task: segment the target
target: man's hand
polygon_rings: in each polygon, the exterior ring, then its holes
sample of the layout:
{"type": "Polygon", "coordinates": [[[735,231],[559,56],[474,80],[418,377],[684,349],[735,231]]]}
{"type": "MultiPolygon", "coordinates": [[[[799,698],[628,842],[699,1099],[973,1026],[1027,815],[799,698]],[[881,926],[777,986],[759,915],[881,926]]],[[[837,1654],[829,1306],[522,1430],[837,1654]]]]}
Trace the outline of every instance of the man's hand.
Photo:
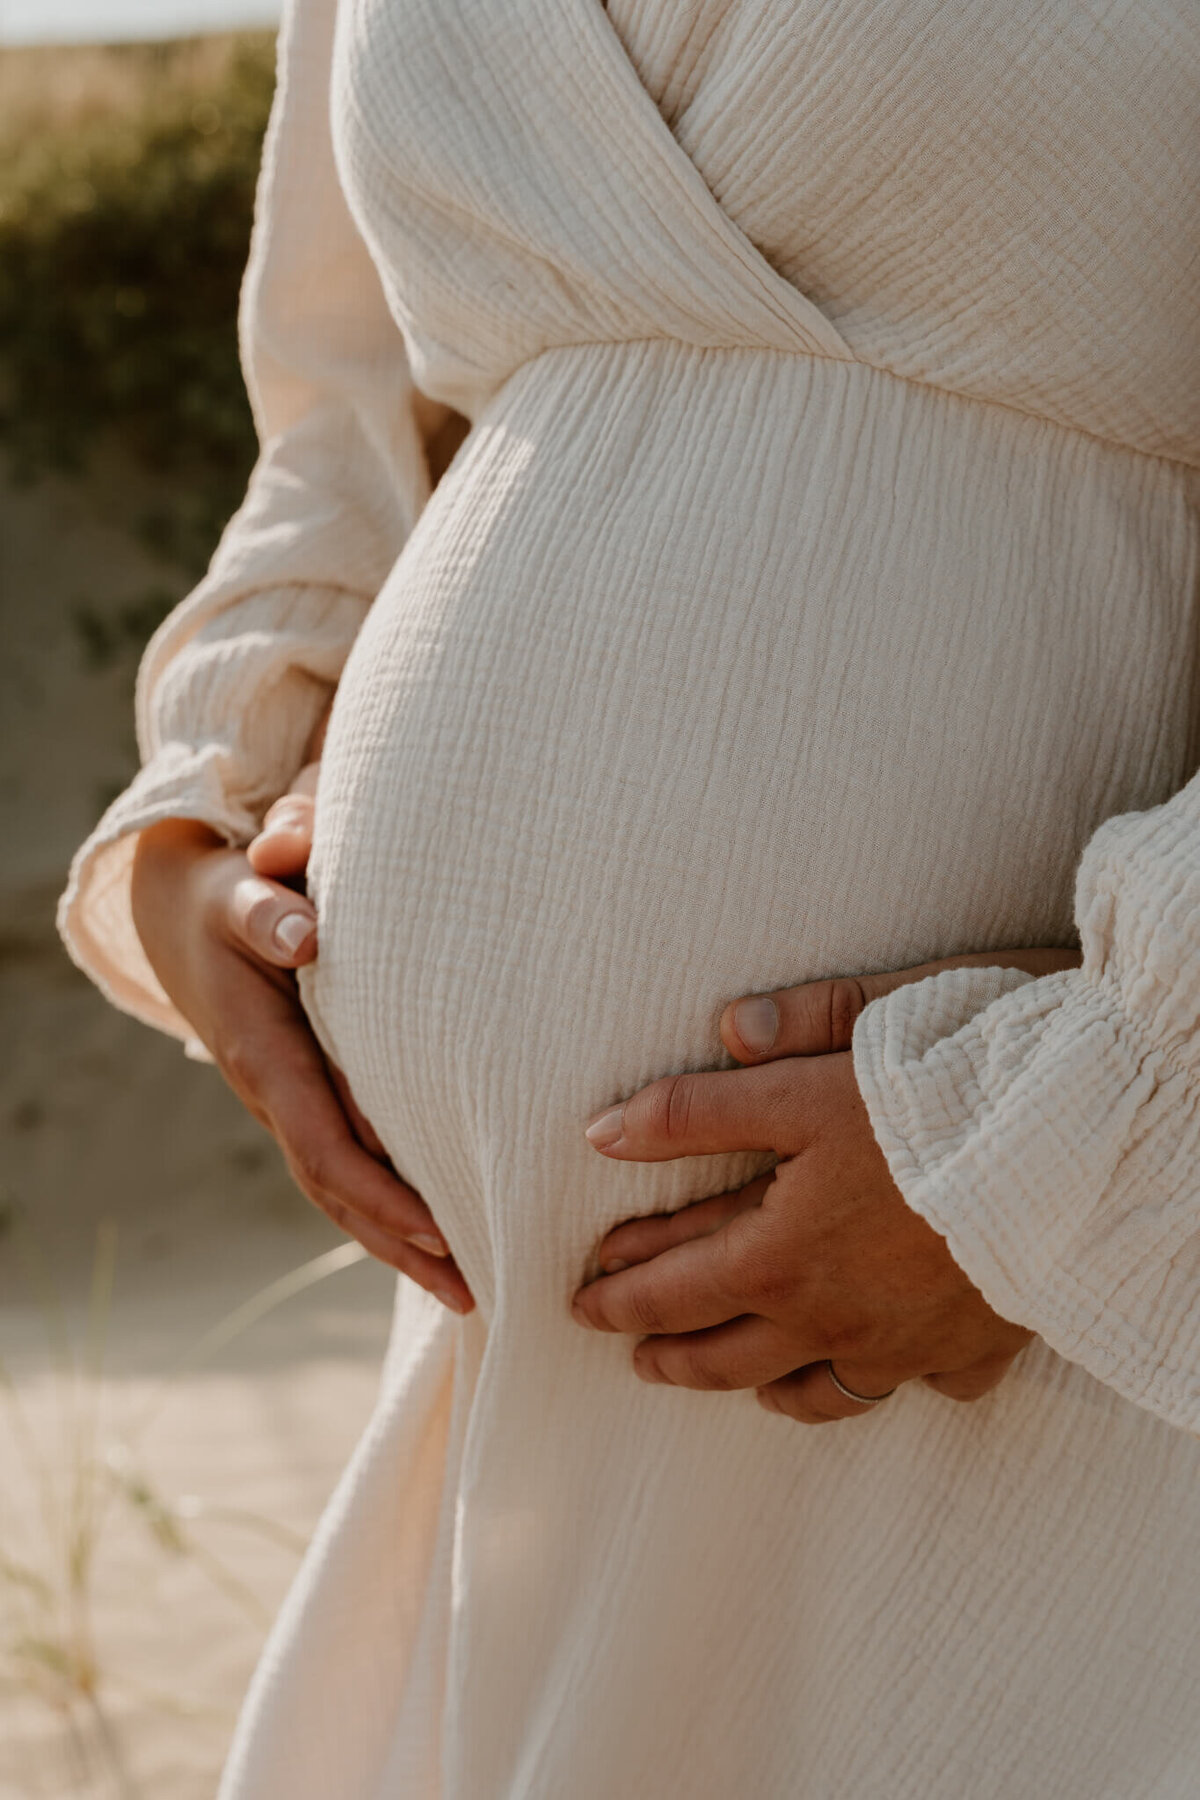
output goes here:
{"type": "Polygon", "coordinates": [[[316,914],[305,894],[284,884],[302,881],[311,845],[315,767],[269,812],[263,832],[245,852],[230,850],[207,826],[173,819],[142,832],[132,879],[134,918],[145,952],[169,997],[200,1038],[243,1103],[277,1137],[298,1186],[339,1226],[377,1258],[408,1275],[458,1313],[470,1311],[473,1301],[428,1208],[418,1194],[397,1177],[377,1136],[356,1107],[342,1072],[327,1064],[299,1002],[293,970],[317,956],[316,914]]]}
{"type": "Polygon", "coordinates": [[[586,1135],[600,1153],[618,1160],[653,1161],[742,1150],[772,1151],[780,1160],[774,1171],[737,1192],[702,1201],[673,1215],[633,1219],[609,1234],[598,1250],[605,1275],[580,1291],[573,1306],[578,1321],[595,1329],[643,1334],[635,1354],[635,1370],[644,1380],[705,1389],[756,1388],[763,1405],[809,1424],[862,1415],[869,1410],[838,1391],[829,1370],[857,1394],[879,1397],[906,1380],[921,1379],[953,1399],[976,1399],[998,1382],[1032,1333],[996,1315],[952,1258],[944,1240],[903,1201],[874,1138],[848,1053],[854,1021],[867,1001],[904,983],[959,966],[1017,966],[1039,976],[1078,963],[1072,952],[1032,951],[960,957],[891,975],[813,984],[740,1001],[727,1008],[720,1027],[727,1049],[748,1068],[729,1072],[675,1076],[655,1083],[592,1123],[586,1135]]]}

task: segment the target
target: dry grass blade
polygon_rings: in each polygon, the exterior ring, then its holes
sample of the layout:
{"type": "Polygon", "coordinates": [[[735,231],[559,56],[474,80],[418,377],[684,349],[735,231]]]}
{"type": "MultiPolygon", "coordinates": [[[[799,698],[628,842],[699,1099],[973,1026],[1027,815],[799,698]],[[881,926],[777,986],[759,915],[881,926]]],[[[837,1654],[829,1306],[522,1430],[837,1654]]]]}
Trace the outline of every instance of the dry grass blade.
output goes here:
{"type": "MultiPolygon", "coordinates": [[[[26,1264],[39,1297],[53,1358],[61,1441],[55,1453],[39,1441],[13,1378],[0,1364],[0,1391],[14,1458],[4,1458],[5,1477],[0,1496],[0,1654],[13,1683],[48,1706],[58,1719],[74,1791],[93,1793],[101,1780],[118,1800],[140,1799],[103,1694],[122,1681],[106,1666],[93,1623],[95,1576],[114,1502],[120,1500],[164,1556],[188,1561],[259,1629],[269,1621],[260,1599],[190,1527],[201,1521],[238,1525],[297,1555],[305,1546],[298,1533],[251,1512],[207,1503],[194,1495],[175,1503],[158,1491],[129,1448],[171,1399],[182,1377],[208,1361],[285,1302],[366,1257],[361,1245],[347,1244],[309,1260],[248,1297],[181,1354],[150,1397],[126,1443],[106,1442],[101,1424],[107,1393],[105,1366],[115,1280],[117,1244],[115,1228],[105,1223],[98,1232],[81,1347],[76,1353],[60,1298],[33,1241],[26,1243],[26,1264]],[[18,1505],[18,1475],[22,1475],[32,1503],[18,1505]]],[[[204,1711],[158,1695],[155,1702],[189,1714],[204,1711]]]]}
{"type": "Polygon", "coordinates": [[[151,1397],[130,1434],[130,1441],[137,1441],[170,1399],[174,1384],[186,1373],[190,1373],[209,1361],[253,1326],[287,1301],[327,1278],[366,1259],[368,1253],[359,1243],[350,1242],[317,1256],[264,1287],[220,1320],[177,1360],[164,1377],[159,1388],[151,1397]]]}

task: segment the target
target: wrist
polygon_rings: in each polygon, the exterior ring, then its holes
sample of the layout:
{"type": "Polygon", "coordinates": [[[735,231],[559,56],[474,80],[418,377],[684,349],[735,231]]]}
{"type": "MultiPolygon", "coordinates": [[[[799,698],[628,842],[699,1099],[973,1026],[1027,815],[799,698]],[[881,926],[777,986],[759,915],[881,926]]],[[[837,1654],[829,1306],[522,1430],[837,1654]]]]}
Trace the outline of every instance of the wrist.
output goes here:
{"type": "Polygon", "coordinates": [[[178,817],[159,821],[142,829],[139,833],[134,854],[134,867],[168,856],[223,846],[226,841],[215,829],[200,820],[178,817]]]}

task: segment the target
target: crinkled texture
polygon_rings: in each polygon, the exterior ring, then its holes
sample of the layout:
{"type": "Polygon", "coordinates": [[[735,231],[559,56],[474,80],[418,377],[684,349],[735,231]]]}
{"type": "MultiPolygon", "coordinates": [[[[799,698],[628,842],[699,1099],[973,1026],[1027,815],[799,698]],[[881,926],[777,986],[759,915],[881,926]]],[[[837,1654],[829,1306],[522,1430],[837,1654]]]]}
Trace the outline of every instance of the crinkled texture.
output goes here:
{"type": "Polygon", "coordinates": [[[1037,1331],[1052,1347],[1124,1395],[1186,1430],[1200,1431],[1200,978],[1195,942],[1200,920],[1200,840],[1196,781],[1161,808],[1113,819],[1096,833],[1081,864],[1076,909],[1085,953],[1083,969],[1034,980],[1017,972],[958,970],[896,990],[863,1010],[854,1037],[855,1066],[874,1128],[905,1199],[945,1236],[954,1255],[997,1311],[1037,1331]]]}

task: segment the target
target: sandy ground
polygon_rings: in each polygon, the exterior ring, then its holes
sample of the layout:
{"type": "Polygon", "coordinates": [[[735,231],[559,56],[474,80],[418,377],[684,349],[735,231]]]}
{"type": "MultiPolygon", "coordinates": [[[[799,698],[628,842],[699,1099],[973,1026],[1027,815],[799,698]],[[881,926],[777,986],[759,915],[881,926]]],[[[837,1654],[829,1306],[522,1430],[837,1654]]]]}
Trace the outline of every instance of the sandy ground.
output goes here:
{"type": "Polygon", "coordinates": [[[293,1191],[273,1147],[207,1068],[186,1062],[176,1046],[111,1011],[68,963],[51,931],[51,907],[70,850],[132,765],[128,696],[135,656],[115,625],[109,653],[98,660],[78,622],[81,605],[109,621],[164,574],[146,563],[119,524],[118,470],[109,496],[51,484],[25,495],[0,494],[0,620],[7,652],[0,678],[0,1017],[0,1546],[0,1800],[105,1800],[111,1795],[196,1800],[212,1794],[236,1707],[270,1616],[372,1403],[392,1292],[388,1273],[366,1262],[337,1271],[260,1319],[208,1360],[175,1376],[149,1426],[137,1424],[163,1379],[216,1322],[271,1282],[344,1241],[293,1191]],[[115,1285],[88,1346],[88,1292],[115,1227],[115,1285]],[[100,1719],[84,1700],[69,1715],[60,1709],[82,1662],[94,1666],[100,1719]],[[75,1569],[75,1615],[64,1602],[75,1569]]]}

